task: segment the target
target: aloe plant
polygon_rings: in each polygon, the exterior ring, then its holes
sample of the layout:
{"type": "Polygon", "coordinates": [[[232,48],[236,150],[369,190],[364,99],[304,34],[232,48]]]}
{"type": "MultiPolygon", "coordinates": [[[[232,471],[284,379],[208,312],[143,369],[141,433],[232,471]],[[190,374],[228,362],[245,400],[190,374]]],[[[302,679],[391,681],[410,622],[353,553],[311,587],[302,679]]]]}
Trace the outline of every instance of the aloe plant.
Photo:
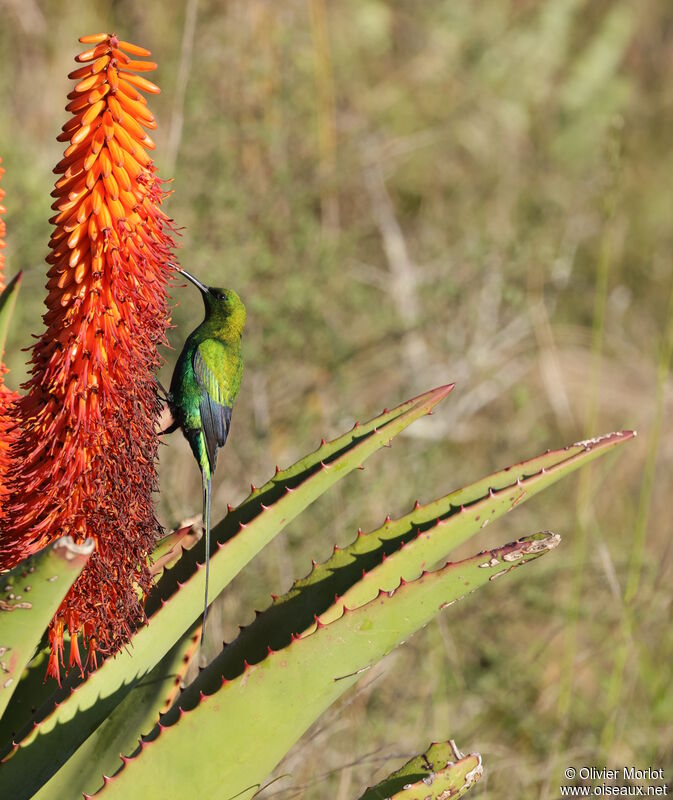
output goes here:
{"type": "MultiPolygon", "coordinates": [[[[67,798],[95,792],[106,798],[160,797],[167,781],[176,797],[197,791],[206,796],[251,797],[291,746],[327,707],[358,681],[368,668],[456,600],[552,550],[561,540],[557,534],[542,532],[454,563],[445,561],[450,551],[491,522],[574,470],[629,439],[633,434],[627,431],[572,445],[512,466],[425,505],[416,504],[408,514],[358,537],[278,597],[183,690],[177,689],[195,652],[203,584],[204,542],[183,550],[184,529],[158,543],[156,584],[146,603],[148,623],[136,632],[129,648],[85,677],[71,673],[62,688],[42,693],[38,709],[30,700],[45,656],[38,643],[58,592],[23,631],[21,673],[0,723],[0,783],[11,798],[67,798]],[[23,668],[35,648],[34,660],[23,668]],[[162,786],[155,780],[161,770],[162,786]]],[[[255,489],[214,528],[211,564],[212,597],[223,590],[233,577],[297,515],[330,487],[421,416],[429,413],[453,388],[449,385],[426,393],[372,419],[319,448],[255,489]]],[[[32,569],[49,571],[62,546],[52,548],[15,571],[21,576],[32,569]]],[[[0,642],[9,641],[16,612],[0,612],[0,642]]],[[[457,787],[454,767],[445,775],[437,769],[438,780],[457,787]]],[[[67,563],[72,580],[84,554],[67,563]]],[[[67,590],[65,568],[59,592],[67,590]]]]}
{"type": "Polygon", "coordinates": [[[410,582],[400,581],[394,589],[380,590],[371,601],[343,612],[337,619],[327,624],[317,621],[315,630],[305,631],[279,652],[270,651],[263,661],[246,667],[234,680],[226,680],[215,661],[198,676],[192,688],[200,694],[193,709],[184,702],[157,727],[114,779],[106,783],[101,796],[124,798],[137,791],[140,796],[153,796],[156,774],[171,774],[172,789],[182,797],[193,784],[189,767],[197,757],[220,765],[200,782],[205,796],[215,796],[222,785],[230,787],[232,795],[248,798],[310,724],[362,676],[367,669],[427,623],[440,610],[471,591],[545,553],[557,545],[561,538],[554,534],[542,533],[424,574],[410,582]]]}
{"type": "Polygon", "coordinates": [[[479,753],[464,755],[458,750],[454,740],[446,742],[433,743],[426,752],[409,760],[406,764],[373,787],[368,788],[359,800],[449,800],[456,800],[464,795],[483,774],[482,760],[479,753]]]}
{"type": "Polygon", "coordinates": [[[4,712],[20,682],[22,673],[31,660],[47,626],[69,588],[81,572],[94,548],[94,540],[87,540],[84,545],[76,545],[70,537],[64,537],[14,569],[2,575],[2,592],[0,596],[0,607],[2,623],[0,638],[0,653],[2,672],[0,679],[0,716],[4,712]]]}
{"type": "MultiPolygon", "coordinates": [[[[487,525],[568,474],[634,436],[627,430],[582,442],[511,466],[424,505],[416,503],[409,513],[357,537],[276,598],[185,687],[184,680],[198,649],[206,547],[184,527],[158,542],[153,557],[154,588],[146,600],[147,624],[137,629],[127,649],[85,676],[71,670],[62,688],[43,681],[48,653],[43,631],[95,548],[92,539],[79,546],[66,536],[0,577],[0,783],[5,797],[48,800],[95,795],[105,798],[160,798],[167,782],[173,795],[251,798],[294,743],[321,714],[379,660],[455,601],[551,551],[561,542],[559,534],[544,531],[452,563],[449,553],[487,525]]],[[[255,489],[214,528],[211,558],[211,599],[221,592],[257,553],[324,492],[420,417],[430,413],[454,388],[446,384],[376,416],[317,449],[255,489]]],[[[482,774],[479,755],[462,756],[451,742],[434,746],[364,794],[360,800],[388,797],[409,800],[462,796],[482,774]]],[[[0,332],[7,331],[18,284],[15,280],[0,298],[0,332]]]]}

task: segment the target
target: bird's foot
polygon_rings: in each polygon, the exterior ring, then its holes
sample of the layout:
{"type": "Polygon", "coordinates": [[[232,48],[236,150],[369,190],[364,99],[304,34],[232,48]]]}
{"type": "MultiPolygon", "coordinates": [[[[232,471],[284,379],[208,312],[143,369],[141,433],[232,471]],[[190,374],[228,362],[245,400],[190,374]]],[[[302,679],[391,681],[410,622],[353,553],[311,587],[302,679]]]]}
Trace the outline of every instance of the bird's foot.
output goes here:
{"type": "Polygon", "coordinates": [[[179,422],[177,421],[173,412],[167,403],[162,410],[158,422],[158,429],[157,434],[162,435],[171,433],[179,427],[179,422]]]}
{"type": "Polygon", "coordinates": [[[157,395],[161,401],[168,405],[172,404],[172,396],[170,392],[166,390],[159,378],[155,374],[154,378],[157,388],[157,395]]]}

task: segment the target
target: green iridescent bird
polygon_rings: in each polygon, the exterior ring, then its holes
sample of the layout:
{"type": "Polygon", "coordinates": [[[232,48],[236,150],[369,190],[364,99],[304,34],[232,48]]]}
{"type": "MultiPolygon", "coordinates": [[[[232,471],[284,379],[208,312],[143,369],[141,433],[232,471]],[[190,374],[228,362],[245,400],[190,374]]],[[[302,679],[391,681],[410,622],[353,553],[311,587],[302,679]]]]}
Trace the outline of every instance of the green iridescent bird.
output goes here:
{"type": "Polygon", "coordinates": [[[246,318],[245,306],[234,290],[206,286],[191,275],[175,265],[170,265],[201,290],[205,308],[205,319],[188,337],[177,361],[171,382],[168,400],[174,423],[164,432],[168,433],[180,427],[189,443],[201,470],[203,490],[203,507],[206,553],[206,581],[202,636],[202,642],[207,610],[210,549],[210,525],[211,478],[215,470],[218,450],[227,441],[233,407],[239,391],[243,367],[241,340],[246,318]]]}

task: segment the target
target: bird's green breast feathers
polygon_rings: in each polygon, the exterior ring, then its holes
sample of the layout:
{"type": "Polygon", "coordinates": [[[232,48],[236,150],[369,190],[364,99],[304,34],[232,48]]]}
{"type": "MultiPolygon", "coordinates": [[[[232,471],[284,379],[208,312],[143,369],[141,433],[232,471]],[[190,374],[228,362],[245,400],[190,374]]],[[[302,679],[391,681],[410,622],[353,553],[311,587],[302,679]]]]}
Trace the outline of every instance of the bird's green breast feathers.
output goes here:
{"type": "Polygon", "coordinates": [[[240,387],[242,372],[242,363],[240,342],[225,343],[217,339],[208,338],[198,344],[194,358],[196,370],[201,361],[202,365],[199,376],[208,393],[221,404],[232,407],[240,387]]]}
{"type": "Polygon", "coordinates": [[[240,336],[220,338],[221,334],[218,330],[210,331],[208,322],[204,322],[189,336],[178,361],[171,386],[171,394],[176,400],[183,417],[182,421],[185,429],[197,429],[201,427],[201,421],[199,408],[204,390],[221,405],[233,407],[240,387],[243,363],[242,358],[240,336]]]}

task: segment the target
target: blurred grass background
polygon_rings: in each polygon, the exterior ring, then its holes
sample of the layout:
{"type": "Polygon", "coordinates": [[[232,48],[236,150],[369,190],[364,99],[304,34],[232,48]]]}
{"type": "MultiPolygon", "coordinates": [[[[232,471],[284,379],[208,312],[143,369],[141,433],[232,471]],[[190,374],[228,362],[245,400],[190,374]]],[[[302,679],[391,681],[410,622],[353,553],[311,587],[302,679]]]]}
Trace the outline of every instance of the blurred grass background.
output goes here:
{"type": "MultiPolygon", "coordinates": [[[[487,772],[474,797],[556,798],[563,767],[606,764],[673,769],[672,525],[669,507],[673,454],[670,358],[673,341],[672,244],[673,6],[666,0],[610,2],[606,0],[422,0],[187,0],[183,2],[0,0],[0,151],[6,164],[8,271],[27,270],[7,356],[13,387],[25,377],[25,348],[39,329],[54,166],[63,151],[57,143],[78,35],[107,29],[153,50],[162,94],[149,100],[158,120],[156,161],[163,177],[174,177],[168,211],[183,228],[181,263],[208,283],[236,287],[249,307],[244,383],[215,487],[214,518],[272,472],[353,423],[440,382],[458,382],[443,408],[328,494],[262,554],[219,601],[210,617],[210,655],[267,598],[363,528],[497,468],[594,433],[635,426],[642,436],[621,453],[542,495],[480,536],[464,553],[546,527],[564,535],[563,547],[532,569],[481,592],[447,612],[370,674],[294,748],[263,797],[350,799],[433,740],[455,737],[462,749],[482,752],[487,772]]],[[[167,527],[200,512],[200,479],[186,443],[177,434],[162,448],[160,514],[167,527]]],[[[179,289],[170,340],[176,349],[201,315],[201,301],[191,288],[179,289]]],[[[171,350],[161,377],[167,385],[177,352],[171,350]]]]}

